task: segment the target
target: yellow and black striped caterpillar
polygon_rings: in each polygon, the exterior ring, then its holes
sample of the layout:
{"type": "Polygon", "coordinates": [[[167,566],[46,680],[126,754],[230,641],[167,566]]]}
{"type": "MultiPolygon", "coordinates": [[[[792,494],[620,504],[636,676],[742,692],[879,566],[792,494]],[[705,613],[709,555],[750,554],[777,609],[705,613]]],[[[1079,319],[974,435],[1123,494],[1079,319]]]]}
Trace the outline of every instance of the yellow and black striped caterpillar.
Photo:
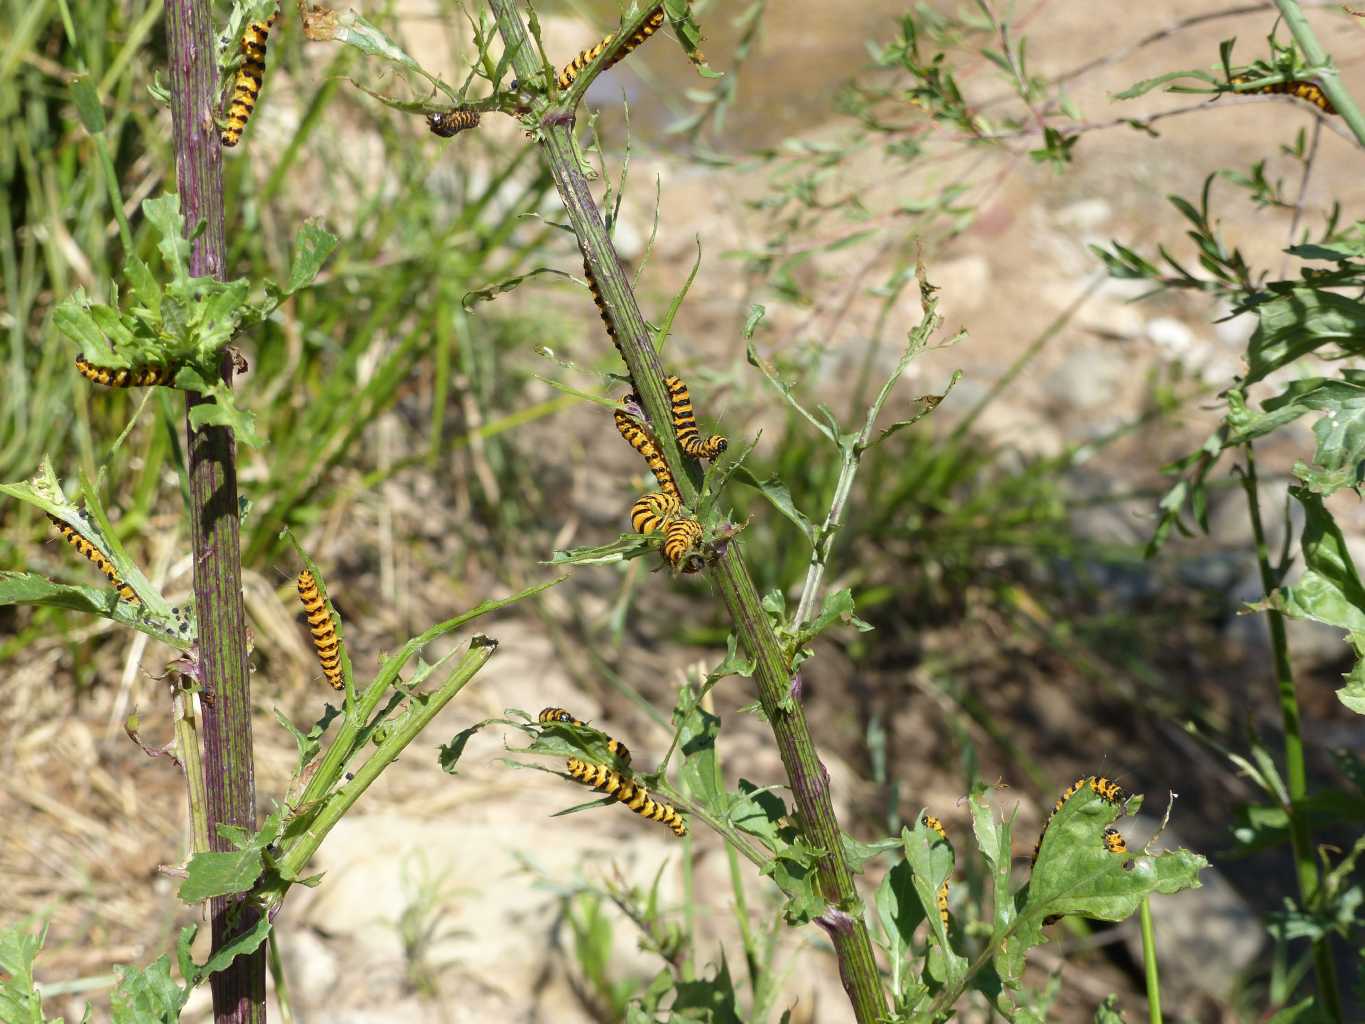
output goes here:
{"type": "Polygon", "coordinates": [[[277,10],[265,20],[250,23],[245,30],[241,43],[243,59],[237,71],[229,103],[226,123],[221,130],[220,141],[224,147],[236,146],[254,109],[262,84],[265,68],[266,49],[269,32],[279,16],[277,10]]]}
{"type": "Polygon", "coordinates": [[[476,128],[480,125],[481,112],[467,107],[456,107],[445,111],[429,113],[426,118],[430,131],[439,137],[446,138],[452,137],[460,132],[476,128]]]}
{"type": "Polygon", "coordinates": [[[120,599],[130,604],[136,605],[140,604],[140,600],[133,588],[119,577],[110,559],[78,531],[54,515],[47,513],[48,517],[65,540],[81,555],[91,562],[108,580],[111,586],[118,592],[120,599]]]}
{"type": "Polygon", "coordinates": [[[1123,854],[1127,852],[1126,842],[1122,834],[1116,829],[1112,827],[1106,827],[1103,834],[1103,841],[1107,851],[1113,854],[1123,854]]]}
{"type": "MultiPolygon", "coordinates": [[[[538,714],[538,721],[543,724],[554,722],[569,724],[580,727],[593,728],[585,722],[578,719],[565,709],[556,707],[547,707],[538,714]]],[[[608,750],[619,762],[623,767],[631,764],[631,755],[629,750],[625,745],[609,735],[603,733],[607,740],[606,746],[608,750]]]]}
{"type": "Polygon", "coordinates": [[[311,571],[305,570],[298,575],[297,588],[311,631],[313,644],[326,680],[333,689],[340,691],[345,687],[340,663],[340,638],[311,571]]]}
{"type": "Polygon", "coordinates": [[[583,251],[584,274],[589,289],[608,334],[624,362],[625,354],[607,311],[606,304],[590,265],[586,251],[583,251]]]}
{"type": "Polygon", "coordinates": [[[726,450],[728,443],[725,437],[716,433],[703,441],[698,430],[689,391],[684,381],[676,375],[670,375],[664,380],[671,400],[673,426],[678,445],[687,456],[694,459],[703,458],[713,460],[726,450]]]}
{"type": "Polygon", "coordinates": [[[655,491],[641,496],[633,503],[630,515],[632,528],[636,533],[649,534],[667,526],[679,512],[681,507],[679,500],[674,496],[665,492],[655,491]]]}
{"type": "Polygon", "coordinates": [[[655,476],[663,492],[671,496],[681,502],[681,493],[672,474],[652,433],[643,425],[623,410],[617,409],[614,414],[615,424],[622,437],[643,457],[655,476]]]}
{"type": "Polygon", "coordinates": [[[644,788],[613,770],[575,758],[569,758],[566,763],[569,775],[576,781],[597,791],[607,794],[640,816],[665,824],[680,838],[687,834],[686,821],[675,808],[668,804],[652,800],[644,788]]]}
{"type": "Polygon", "coordinates": [[[75,361],[76,369],[80,375],[93,382],[107,387],[120,388],[159,386],[169,385],[175,374],[175,368],[168,366],[148,365],[140,367],[116,369],[95,366],[87,361],[83,356],[78,356],[75,361]]]}
{"type": "MultiPolygon", "coordinates": [[[[602,70],[606,70],[622,60],[648,39],[663,25],[665,19],[664,6],[660,5],[653,9],[637,31],[632,34],[604,63],[602,70]]],[[[560,89],[565,90],[570,87],[580,72],[610,47],[616,36],[612,32],[591,47],[580,52],[560,71],[557,81],[560,89]]]]}
{"type": "MultiPolygon", "coordinates": [[[[947,878],[937,893],[936,902],[940,918],[944,929],[948,929],[949,921],[949,884],[947,878]]],[[[921,817],[921,823],[936,833],[942,841],[947,842],[948,840],[946,832],[940,820],[933,816],[926,814],[921,817]]]]}
{"type": "Polygon", "coordinates": [[[675,519],[666,526],[664,537],[663,554],[674,570],[686,573],[696,573],[701,567],[699,560],[688,557],[690,553],[700,545],[703,537],[703,528],[698,520],[689,516],[675,519]]]}
{"type": "MultiPolygon", "coordinates": [[[[1238,91],[1240,95],[1259,94],[1286,94],[1307,101],[1329,115],[1336,114],[1336,108],[1317,83],[1305,80],[1290,80],[1238,91]]],[[[1229,83],[1235,86],[1246,83],[1250,80],[1248,76],[1243,75],[1231,78],[1229,83]]]]}
{"type": "Polygon", "coordinates": [[[1077,779],[1064,791],[1045,821],[1033,851],[1031,863],[1036,863],[1047,828],[1054,816],[1058,813],[1069,798],[1087,786],[1109,804],[1118,804],[1126,801],[1126,794],[1122,788],[1106,777],[1087,776],[1077,779]]]}

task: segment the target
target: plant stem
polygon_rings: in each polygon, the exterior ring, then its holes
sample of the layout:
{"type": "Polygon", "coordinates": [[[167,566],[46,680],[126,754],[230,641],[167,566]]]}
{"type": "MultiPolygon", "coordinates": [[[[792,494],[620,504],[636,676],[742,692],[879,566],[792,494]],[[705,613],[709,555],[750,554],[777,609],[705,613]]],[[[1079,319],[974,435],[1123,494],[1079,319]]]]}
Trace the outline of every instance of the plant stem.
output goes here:
{"type": "Polygon", "coordinates": [[[1154,932],[1148,896],[1143,896],[1140,906],[1140,920],[1149,1024],[1162,1024],[1159,975],[1154,932]]]}
{"type": "MultiPolygon", "coordinates": [[[[756,666],[754,674],[760,703],[774,734],[799,813],[796,817],[806,841],[820,853],[816,865],[821,891],[829,906],[818,919],[834,946],[842,982],[859,1024],[872,1024],[886,1014],[887,1006],[860,900],[845,856],[842,833],[833,811],[827,773],[815,749],[800,701],[790,699],[791,676],[787,659],[763,609],[736,542],[732,541],[708,573],[726,606],[736,632],[756,666]]],[[[574,150],[572,109],[551,106],[540,123],[541,139],[545,155],[571,224],[600,289],[637,394],[652,423],[671,424],[671,409],[663,383],[664,373],[627,278],[612,247],[574,150]]],[[[518,78],[531,81],[540,68],[514,0],[488,0],[518,78]]],[[[656,437],[689,503],[695,500],[700,469],[681,458],[672,430],[659,430],[656,437]]],[[[578,95],[587,87],[586,72],[573,83],[578,95]]]]}
{"type": "Polygon", "coordinates": [[[1361,146],[1365,148],[1365,118],[1342,83],[1338,72],[1331,62],[1331,58],[1321,46],[1307,21],[1297,0],[1275,0],[1276,5],[1303,55],[1306,62],[1314,68],[1314,75],[1320,83],[1323,91],[1351,130],[1361,146]]]}
{"type": "MultiPolygon", "coordinates": [[[[1289,801],[1287,812],[1301,902],[1306,911],[1317,894],[1319,880],[1307,821],[1301,808],[1307,794],[1306,771],[1299,710],[1283,615],[1276,610],[1266,610],[1266,614],[1271,641],[1275,674],[1284,733],[1284,758],[1289,801]]],[[[1258,482],[1253,446],[1249,442],[1244,446],[1246,461],[1242,481],[1247,499],[1262,587],[1267,598],[1280,582],[1272,565],[1260,512],[1258,482]]],[[[1334,962],[1327,936],[1313,941],[1313,959],[1321,1009],[1335,1022],[1343,1020],[1334,962]]]]}
{"type": "MultiPolygon", "coordinates": [[[[205,398],[191,393],[186,399],[191,534],[196,608],[199,627],[199,680],[203,688],[205,785],[208,803],[208,837],[211,848],[222,852],[233,847],[217,833],[219,823],[254,831],[256,824],[249,680],[246,653],[246,623],[241,584],[238,504],[233,435],[226,427],[191,428],[188,411],[205,398]]],[[[166,13],[173,137],[179,195],[187,234],[193,239],[189,263],[190,274],[224,279],[224,225],[221,152],[214,123],[216,75],[211,3],[207,0],[169,0],[166,13]]],[[[264,946],[235,960],[211,978],[215,1024],[262,1024],[265,1020],[265,951],[264,946]]],[[[210,901],[213,952],[255,925],[256,913],[240,894],[210,901]]]]}
{"type": "Polygon", "coordinates": [[[210,848],[210,833],[208,821],[208,802],[201,754],[199,720],[194,716],[195,697],[188,689],[178,687],[173,698],[177,752],[185,777],[189,801],[194,853],[208,852],[210,848]]]}

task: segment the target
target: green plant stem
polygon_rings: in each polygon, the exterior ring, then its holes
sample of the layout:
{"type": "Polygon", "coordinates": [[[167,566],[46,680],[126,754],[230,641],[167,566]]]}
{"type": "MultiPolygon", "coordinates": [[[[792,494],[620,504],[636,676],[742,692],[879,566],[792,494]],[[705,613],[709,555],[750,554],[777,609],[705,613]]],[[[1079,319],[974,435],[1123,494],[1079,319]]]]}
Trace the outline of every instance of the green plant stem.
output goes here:
{"type": "Polygon", "coordinates": [[[1149,903],[1149,897],[1143,896],[1140,906],[1140,921],[1149,1024],[1162,1024],[1159,973],[1154,932],[1149,903]]]}
{"type": "Polygon", "coordinates": [[[208,801],[201,754],[199,724],[194,712],[194,696],[186,689],[178,689],[174,698],[175,732],[177,739],[177,754],[184,772],[189,800],[193,853],[207,852],[211,849],[208,816],[208,801]]]}
{"type": "MultiPolygon", "coordinates": [[[[188,421],[190,410],[205,398],[188,393],[186,407],[190,531],[199,640],[199,680],[203,689],[204,758],[209,847],[222,852],[233,848],[217,831],[220,823],[255,831],[256,824],[250,690],[246,649],[246,618],[241,584],[239,521],[234,438],[224,427],[193,428],[188,421]]],[[[223,279],[225,262],[222,157],[213,117],[216,106],[212,6],[209,0],[171,0],[167,9],[168,73],[178,190],[187,234],[191,239],[190,274],[223,279]]],[[[215,1024],[262,1024],[265,1020],[265,949],[238,957],[211,978],[215,1024]]],[[[213,953],[255,926],[259,912],[240,893],[210,901],[213,953]]],[[[225,360],[225,379],[231,383],[231,363],[225,360]]]]}
{"type": "Polygon", "coordinates": [[[273,932],[268,940],[268,964],[280,1013],[282,1024],[294,1024],[295,1018],[292,1008],[287,979],[280,954],[278,942],[278,933],[273,932]]]}
{"type": "Polygon", "coordinates": [[[1275,0],[1275,4],[1305,59],[1314,69],[1314,73],[1323,90],[1354,135],[1361,146],[1365,148],[1365,118],[1342,83],[1338,72],[1327,53],[1320,45],[1297,0],[1275,0]]]}
{"type": "MultiPolygon", "coordinates": [[[[816,751],[800,701],[791,699],[792,676],[787,661],[744,563],[737,543],[731,542],[708,574],[724,602],[738,636],[754,661],[759,700],[774,735],[799,813],[796,817],[807,843],[820,852],[815,864],[827,909],[818,919],[834,946],[842,982],[859,1024],[872,1024],[886,1014],[887,1006],[861,902],[844,852],[843,835],[833,811],[828,775],[816,751]]],[[[664,372],[626,276],[610,242],[574,149],[572,108],[551,105],[540,122],[541,143],[570,222],[598,284],[638,396],[653,423],[671,423],[671,409],[664,386],[664,372]]],[[[530,81],[540,69],[514,0],[488,0],[518,78],[530,81]]],[[[690,504],[695,499],[700,470],[682,459],[671,431],[656,431],[665,456],[690,504]]],[[[580,95],[587,86],[586,70],[575,82],[570,96],[580,95]]]]}
{"type": "MultiPolygon", "coordinates": [[[[1307,795],[1306,769],[1298,703],[1283,615],[1276,610],[1266,610],[1273,655],[1273,661],[1284,733],[1284,756],[1289,805],[1286,809],[1301,901],[1306,910],[1311,906],[1317,893],[1319,881],[1308,825],[1302,807],[1307,795]]],[[[1246,466],[1242,476],[1263,590],[1268,599],[1280,581],[1273,566],[1260,512],[1257,470],[1252,444],[1244,445],[1246,466]]],[[[1343,1018],[1335,968],[1328,939],[1324,936],[1313,942],[1313,956],[1320,1006],[1332,1021],[1341,1022],[1343,1018]]]]}
{"type": "MultiPolygon", "coordinates": [[[[475,638],[442,685],[413,705],[412,713],[400,722],[379,746],[377,750],[321,808],[301,835],[291,843],[279,861],[280,875],[287,879],[298,877],[330,831],[388,766],[392,763],[453,697],[457,695],[497,650],[497,643],[487,638],[475,638]]],[[[456,656],[453,651],[444,661],[456,656]]]]}

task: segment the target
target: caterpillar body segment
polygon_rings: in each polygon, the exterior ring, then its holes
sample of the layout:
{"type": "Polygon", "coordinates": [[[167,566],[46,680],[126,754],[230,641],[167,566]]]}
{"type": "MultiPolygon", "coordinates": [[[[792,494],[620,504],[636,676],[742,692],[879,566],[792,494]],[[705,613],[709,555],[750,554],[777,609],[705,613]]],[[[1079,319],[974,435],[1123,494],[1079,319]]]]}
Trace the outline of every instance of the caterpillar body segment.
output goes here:
{"type": "Polygon", "coordinates": [[[1124,802],[1127,798],[1125,791],[1113,781],[1103,776],[1089,776],[1076,779],[1062,794],[1045,820],[1032,854],[1031,864],[1036,864],[1042,842],[1052,818],[1058,813],[1069,798],[1087,786],[1105,801],[1116,805],[1124,802]]]}
{"type": "Polygon", "coordinates": [[[699,547],[703,538],[703,528],[698,520],[690,516],[676,519],[669,523],[665,530],[663,552],[665,558],[676,572],[693,573],[698,572],[701,566],[699,559],[689,558],[693,551],[699,547]]]}
{"type": "Polygon", "coordinates": [[[679,513],[681,506],[677,498],[670,494],[660,491],[654,491],[641,496],[633,503],[630,515],[631,526],[635,532],[646,535],[665,528],[679,513]]]}
{"type": "MultiPolygon", "coordinates": [[[[603,66],[604,71],[620,62],[655,33],[663,25],[665,18],[663,6],[659,5],[651,11],[639,28],[633,33],[612,53],[603,66]]],[[[561,90],[567,90],[583,70],[611,46],[616,37],[612,32],[590,47],[582,51],[562,68],[556,82],[561,90]]]]}
{"type": "Polygon", "coordinates": [[[175,374],[175,368],[170,366],[150,365],[130,368],[114,369],[96,366],[90,363],[82,356],[78,356],[75,361],[75,366],[79,374],[90,381],[107,387],[122,388],[160,386],[169,386],[175,374]]]}
{"type": "MultiPolygon", "coordinates": [[[[557,707],[547,707],[539,713],[538,720],[541,724],[556,723],[568,724],[585,728],[593,728],[587,723],[578,719],[565,709],[557,707]]],[[[626,745],[620,742],[613,737],[603,733],[606,737],[606,745],[608,750],[624,768],[631,764],[631,754],[626,745]]]]}
{"type": "Polygon", "coordinates": [[[615,410],[614,420],[619,433],[644,459],[656,478],[662,491],[681,502],[681,493],[663,455],[658,443],[649,429],[623,410],[615,410]]]}
{"type": "Polygon", "coordinates": [[[243,59],[235,77],[225,124],[220,133],[220,142],[225,147],[233,147],[237,145],[256,104],[261,89],[265,68],[266,47],[269,33],[279,16],[278,9],[265,20],[249,23],[240,42],[243,59]]]}
{"type": "Polygon", "coordinates": [[[449,138],[463,131],[470,130],[478,127],[481,120],[481,112],[467,107],[456,107],[445,111],[429,113],[426,118],[430,131],[438,137],[449,138]]]}
{"type": "Polygon", "coordinates": [[[673,426],[679,447],[689,458],[714,460],[729,446],[725,436],[714,434],[703,440],[698,430],[689,391],[684,381],[675,374],[665,378],[665,385],[670,397],[673,426]]]}
{"type": "Polygon", "coordinates": [[[1104,830],[1103,837],[1103,841],[1107,851],[1113,854],[1122,854],[1127,853],[1126,841],[1121,833],[1116,829],[1112,827],[1108,827],[1104,830]]]}
{"type": "Polygon", "coordinates": [[[666,825],[680,838],[686,835],[687,829],[684,817],[673,806],[651,799],[644,788],[611,769],[576,758],[569,758],[566,763],[567,771],[572,779],[599,792],[605,793],[640,816],[666,825]]]}
{"type": "Polygon", "coordinates": [[[305,570],[298,575],[297,588],[310,628],[314,647],[326,680],[333,689],[339,691],[345,689],[340,660],[340,637],[311,571],[305,570]]]}
{"type": "Polygon", "coordinates": [[[80,555],[90,561],[99,571],[105,575],[110,584],[117,592],[121,600],[133,605],[140,605],[140,600],[133,588],[119,577],[110,559],[94,544],[73,527],[49,512],[48,517],[61,535],[80,555]]]}
{"type": "MultiPolygon", "coordinates": [[[[936,896],[936,902],[939,915],[945,932],[949,925],[949,882],[945,879],[936,896]]],[[[940,820],[933,816],[926,814],[921,819],[922,824],[936,833],[942,841],[947,842],[948,838],[945,830],[940,820]]]]}
{"type": "MultiPolygon", "coordinates": [[[[1337,114],[1336,108],[1317,83],[1305,80],[1290,80],[1239,91],[1241,95],[1264,94],[1275,94],[1290,95],[1310,103],[1328,115],[1337,114]]],[[[1243,84],[1250,80],[1248,76],[1234,76],[1230,81],[1233,86],[1243,84]]]]}

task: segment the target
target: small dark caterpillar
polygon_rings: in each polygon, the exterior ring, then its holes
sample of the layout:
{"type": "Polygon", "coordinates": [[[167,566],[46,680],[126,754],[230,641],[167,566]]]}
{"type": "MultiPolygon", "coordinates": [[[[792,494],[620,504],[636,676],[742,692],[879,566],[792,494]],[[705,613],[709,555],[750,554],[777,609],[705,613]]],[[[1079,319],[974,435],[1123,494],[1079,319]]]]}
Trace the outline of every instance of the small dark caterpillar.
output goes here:
{"type": "Polygon", "coordinates": [[[340,662],[340,639],[335,626],[311,572],[305,569],[298,575],[297,588],[311,631],[313,644],[327,682],[335,691],[345,689],[340,662]]]}
{"type": "Polygon", "coordinates": [[[92,382],[108,387],[119,388],[158,386],[169,385],[176,372],[174,367],[151,365],[133,368],[113,369],[96,366],[90,363],[79,355],[74,362],[79,374],[92,382]]]}
{"type": "MultiPolygon", "coordinates": [[[[556,707],[547,707],[538,714],[538,721],[543,724],[554,722],[564,723],[586,728],[593,728],[587,723],[578,719],[565,709],[556,707]]],[[[624,767],[629,766],[631,762],[631,755],[629,750],[626,746],[607,734],[603,733],[607,738],[607,748],[620,763],[624,767]]]]}
{"type": "Polygon", "coordinates": [[[457,107],[444,111],[427,114],[427,121],[430,131],[439,137],[446,138],[452,137],[460,132],[476,128],[480,125],[481,112],[467,107],[457,107]]]}
{"type": "Polygon", "coordinates": [[[1103,839],[1107,851],[1113,854],[1123,854],[1127,852],[1126,841],[1120,832],[1116,829],[1112,827],[1108,827],[1104,830],[1103,839]]]}
{"type": "Polygon", "coordinates": [[[636,533],[649,534],[665,527],[680,511],[680,502],[673,495],[658,491],[639,496],[632,506],[630,516],[632,528],[636,533]]]}
{"type": "Polygon", "coordinates": [[[671,400],[673,425],[678,445],[689,458],[715,460],[728,446],[727,438],[715,433],[703,441],[698,430],[689,391],[682,379],[675,375],[670,375],[664,380],[671,400]]]}
{"type": "Polygon", "coordinates": [[[243,61],[236,74],[225,124],[220,133],[221,144],[225,147],[233,147],[239,142],[246,125],[254,109],[263,81],[267,40],[270,31],[279,16],[277,11],[264,21],[251,22],[247,27],[241,42],[243,61]]]}
{"type": "MultiPolygon", "coordinates": [[[[624,59],[658,30],[666,18],[661,4],[650,12],[646,20],[604,64],[602,70],[606,70],[624,59]]],[[[560,90],[568,90],[581,71],[599,57],[612,43],[615,38],[615,33],[606,36],[591,47],[582,51],[560,70],[557,80],[560,90]]]]}
{"type": "MultiPolygon", "coordinates": [[[[1311,103],[1328,115],[1337,114],[1336,108],[1317,83],[1304,80],[1289,80],[1239,91],[1240,95],[1261,94],[1284,94],[1293,96],[1311,103]]],[[[1235,85],[1243,84],[1250,80],[1247,75],[1231,77],[1230,84],[1235,85]]]]}
{"type": "Polygon", "coordinates": [[[686,821],[675,808],[668,804],[652,800],[645,789],[617,772],[600,765],[592,764],[577,758],[570,758],[566,763],[567,770],[574,780],[597,791],[606,793],[640,816],[665,824],[680,838],[687,834],[686,821]]]}
{"type": "Polygon", "coordinates": [[[699,546],[703,537],[703,530],[699,521],[691,517],[682,517],[674,520],[666,526],[663,553],[665,558],[675,570],[690,574],[699,571],[700,567],[696,560],[688,559],[689,553],[699,546]]]}
{"type": "Polygon", "coordinates": [[[675,498],[681,503],[681,493],[653,435],[648,429],[623,410],[615,410],[614,417],[616,426],[622,437],[643,457],[655,476],[663,492],[675,498]]]}
{"type": "Polygon", "coordinates": [[[1109,804],[1118,804],[1127,799],[1123,789],[1106,777],[1087,776],[1077,779],[1064,791],[1045,821],[1033,851],[1031,864],[1036,864],[1042,842],[1052,818],[1058,813],[1069,798],[1087,786],[1109,804]]]}
{"type": "Polygon", "coordinates": [[[623,361],[625,360],[625,354],[608,313],[606,304],[590,265],[586,250],[583,254],[584,273],[590,293],[598,309],[608,335],[617,349],[623,361]]]}
{"type": "MultiPolygon", "coordinates": [[[[949,884],[946,879],[937,894],[937,906],[940,918],[945,931],[949,924],[949,884]]],[[[921,819],[922,823],[937,834],[942,841],[947,842],[948,840],[946,832],[940,820],[933,816],[925,814],[921,819]]]]}
{"type": "Polygon", "coordinates": [[[91,562],[100,572],[104,574],[121,599],[130,604],[139,605],[141,601],[131,586],[119,578],[112,563],[108,557],[78,531],[49,512],[48,517],[65,540],[81,555],[91,562]]]}

